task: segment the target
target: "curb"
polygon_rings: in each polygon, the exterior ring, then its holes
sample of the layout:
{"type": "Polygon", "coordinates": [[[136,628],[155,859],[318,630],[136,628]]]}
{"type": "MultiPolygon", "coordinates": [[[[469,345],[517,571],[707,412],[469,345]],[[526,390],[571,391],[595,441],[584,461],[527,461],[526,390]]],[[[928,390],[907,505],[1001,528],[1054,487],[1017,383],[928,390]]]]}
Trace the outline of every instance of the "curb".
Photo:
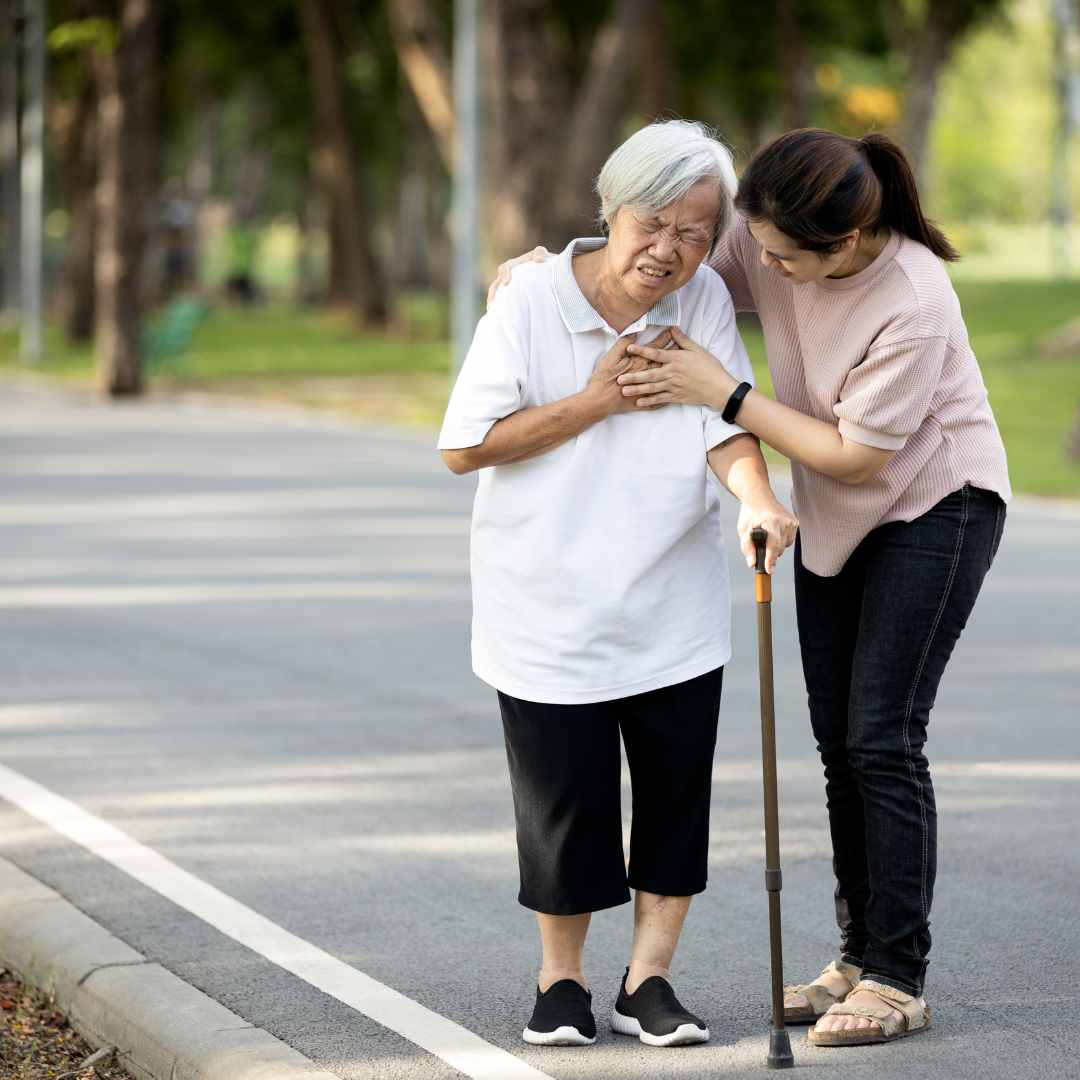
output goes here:
{"type": "Polygon", "coordinates": [[[341,1080],[267,1032],[255,1026],[123,943],[48,887],[0,857],[0,961],[32,987],[52,997],[71,1024],[93,1047],[116,1046],[124,1067],[140,1080],[341,1080]]]}

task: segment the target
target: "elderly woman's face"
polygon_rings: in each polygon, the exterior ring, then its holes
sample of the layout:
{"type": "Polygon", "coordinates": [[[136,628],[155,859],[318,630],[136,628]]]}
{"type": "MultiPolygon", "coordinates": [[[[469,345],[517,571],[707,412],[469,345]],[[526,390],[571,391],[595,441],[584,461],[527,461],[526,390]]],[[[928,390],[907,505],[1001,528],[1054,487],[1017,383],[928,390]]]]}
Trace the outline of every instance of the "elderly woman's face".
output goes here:
{"type": "Polygon", "coordinates": [[[620,207],[612,220],[606,253],[608,269],[627,296],[636,302],[650,307],[662,297],[688,282],[708,253],[721,207],[720,191],[714,182],[705,180],[698,183],[680,199],[659,211],[629,206],[620,207]]]}

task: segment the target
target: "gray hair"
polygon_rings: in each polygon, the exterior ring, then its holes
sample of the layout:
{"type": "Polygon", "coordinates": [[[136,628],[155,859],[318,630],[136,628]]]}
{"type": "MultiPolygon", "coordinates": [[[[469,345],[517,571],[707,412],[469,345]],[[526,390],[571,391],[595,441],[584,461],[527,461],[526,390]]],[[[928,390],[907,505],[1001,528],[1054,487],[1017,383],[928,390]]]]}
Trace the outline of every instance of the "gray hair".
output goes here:
{"type": "Polygon", "coordinates": [[[619,146],[607,159],[597,179],[596,190],[601,200],[600,223],[609,227],[620,207],[633,206],[659,211],[681,198],[701,180],[714,180],[720,190],[721,206],[713,236],[713,245],[730,225],[734,214],[733,199],[738,185],[731,153],[714,131],[702,123],[678,120],[653,123],[638,131],[619,146]]]}

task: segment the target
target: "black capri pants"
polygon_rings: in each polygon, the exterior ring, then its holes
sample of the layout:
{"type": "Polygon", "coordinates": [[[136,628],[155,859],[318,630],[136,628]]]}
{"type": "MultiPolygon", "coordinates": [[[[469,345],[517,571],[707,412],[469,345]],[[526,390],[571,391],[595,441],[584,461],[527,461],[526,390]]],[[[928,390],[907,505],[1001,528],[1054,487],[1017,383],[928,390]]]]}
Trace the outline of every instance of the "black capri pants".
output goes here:
{"type": "Polygon", "coordinates": [[[570,915],[596,911],[629,902],[631,888],[665,896],[689,896],[706,887],[712,766],[723,675],[722,667],[685,682],[612,701],[571,705],[530,702],[499,693],[515,810],[520,879],[519,903],[545,914],[570,915]],[[625,863],[622,832],[620,731],[625,748],[632,786],[632,822],[629,866],[625,863]]]}

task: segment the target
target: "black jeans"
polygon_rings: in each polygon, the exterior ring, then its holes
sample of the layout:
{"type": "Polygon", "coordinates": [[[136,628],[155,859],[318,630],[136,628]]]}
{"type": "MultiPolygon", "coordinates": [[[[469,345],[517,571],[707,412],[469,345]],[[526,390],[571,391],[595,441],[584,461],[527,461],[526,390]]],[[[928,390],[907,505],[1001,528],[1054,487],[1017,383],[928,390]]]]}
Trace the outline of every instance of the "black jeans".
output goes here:
{"type": "Polygon", "coordinates": [[[836,882],[836,910],[845,961],[863,966],[865,975],[910,993],[921,995],[930,945],[929,917],[936,872],[936,808],[928,761],[923,751],[929,716],[943,672],[968,618],[1001,539],[1006,506],[995,493],[965,486],[910,523],[888,523],[870,532],[836,577],[819,577],[805,568],[796,542],[795,581],[799,635],[813,729],[824,768],[836,882]]]}

